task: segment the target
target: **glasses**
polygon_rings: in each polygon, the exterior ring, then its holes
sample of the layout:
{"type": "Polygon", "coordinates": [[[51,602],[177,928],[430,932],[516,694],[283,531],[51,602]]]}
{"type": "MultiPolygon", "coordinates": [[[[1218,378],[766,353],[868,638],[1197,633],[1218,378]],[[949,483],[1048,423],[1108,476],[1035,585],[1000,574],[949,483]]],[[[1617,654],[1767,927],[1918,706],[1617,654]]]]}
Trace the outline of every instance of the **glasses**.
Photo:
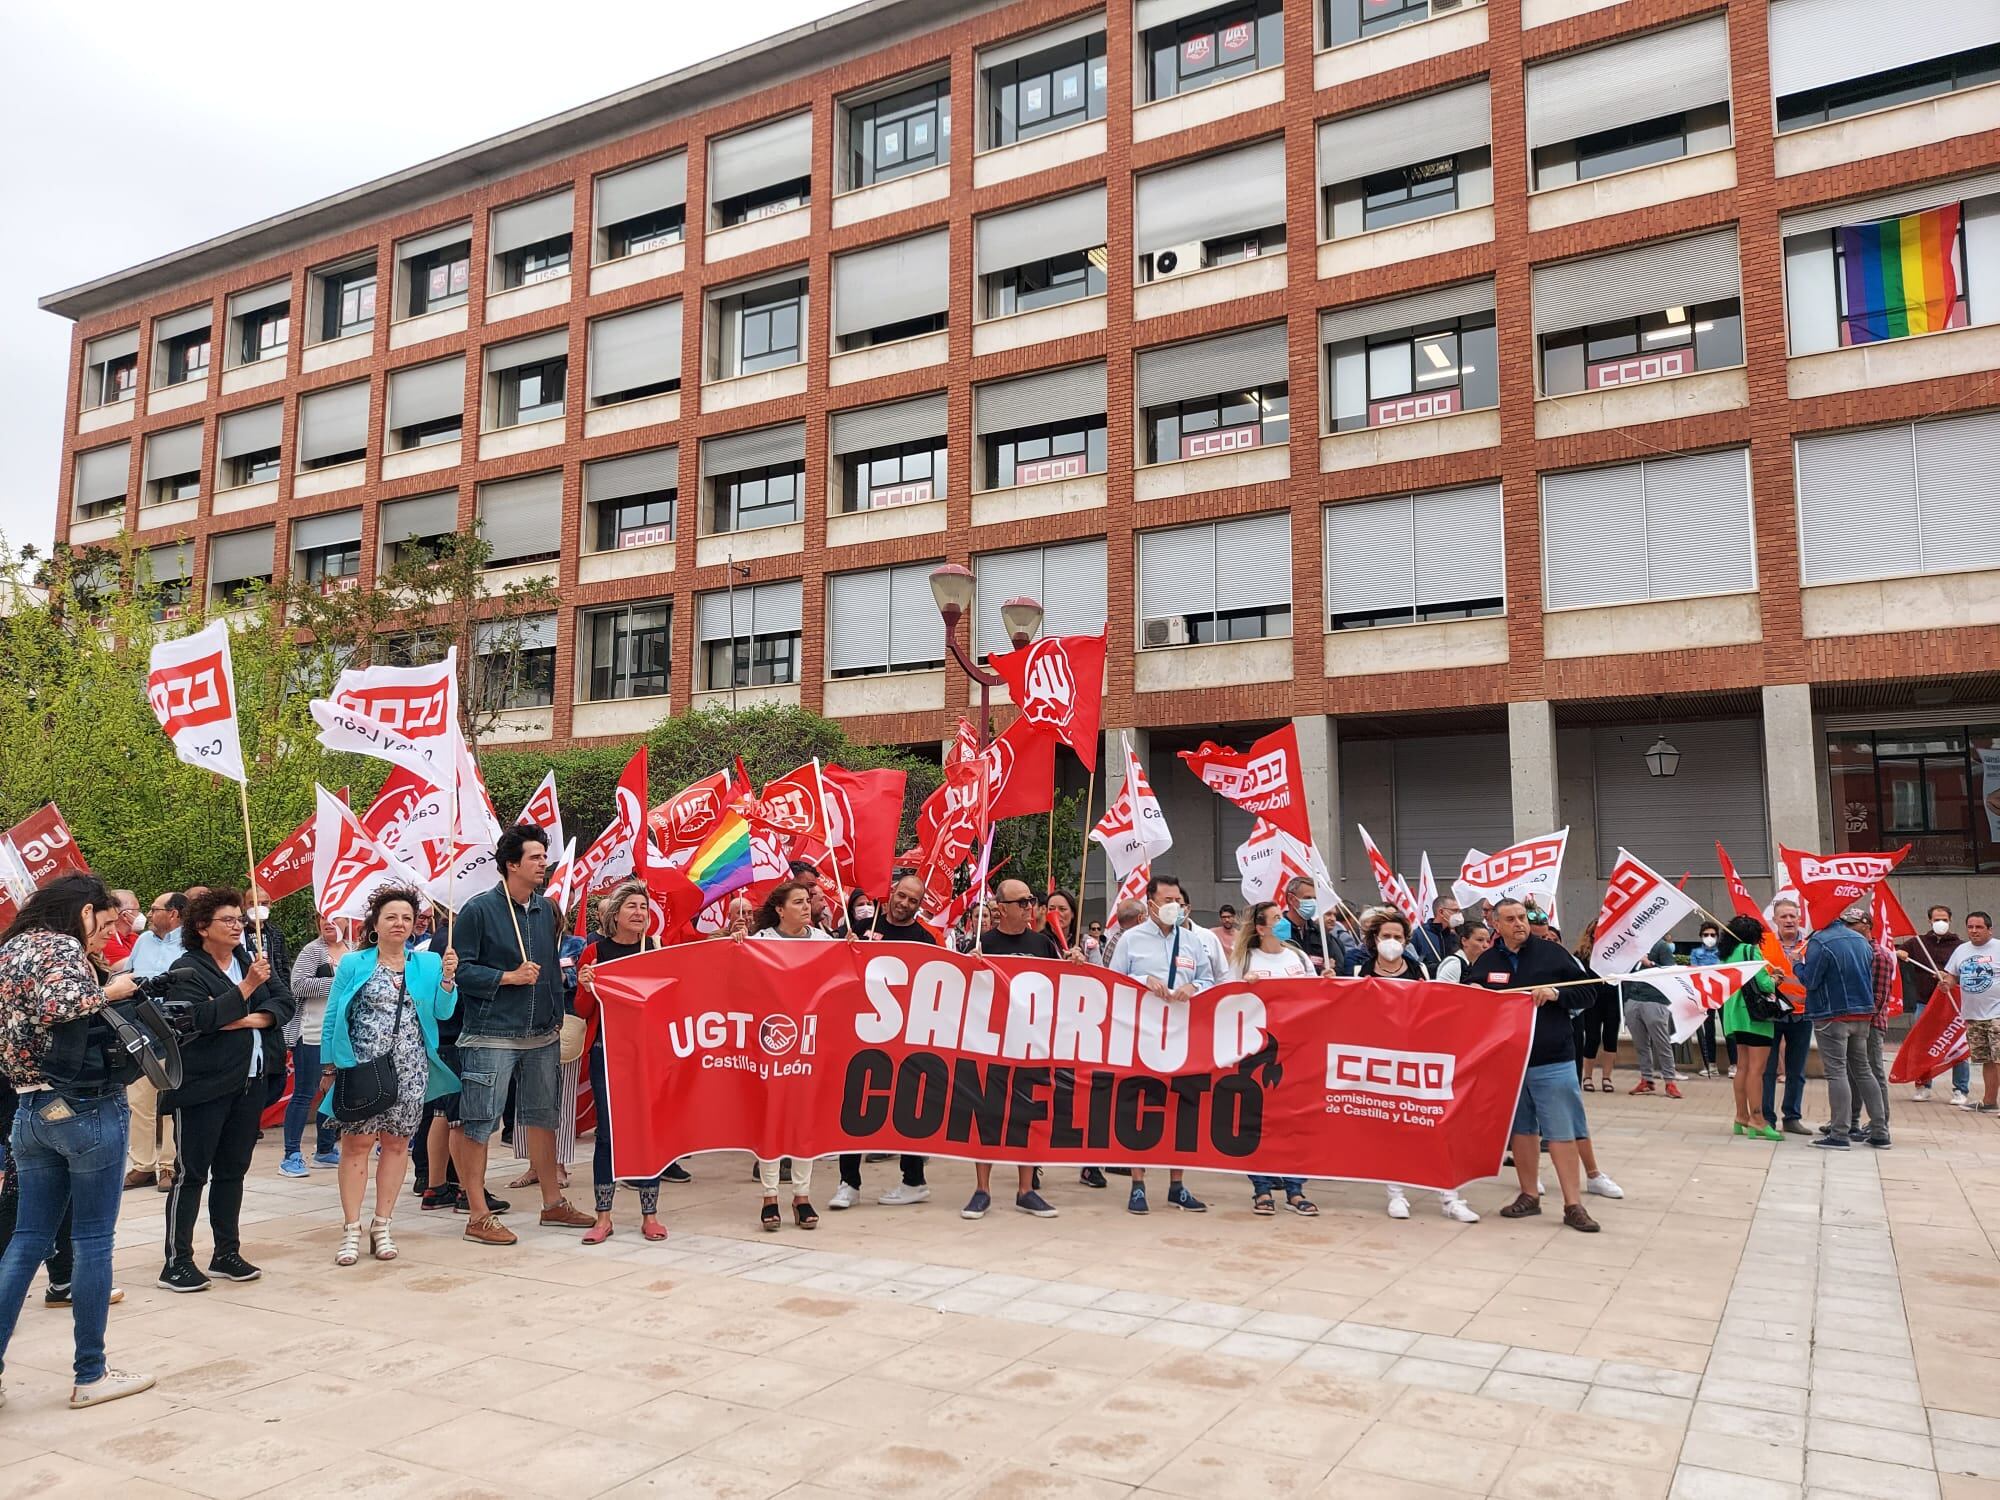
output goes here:
{"type": "Polygon", "coordinates": [[[1030,895],[1029,897],[999,900],[996,904],[1003,906],[1011,906],[1019,908],[1031,908],[1035,903],[1035,899],[1030,895]]]}
{"type": "Polygon", "coordinates": [[[240,927],[244,925],[245,919],[241,913],[229,914],[217,913],[211,920],[212,925],[220,925],[240,927]]]}

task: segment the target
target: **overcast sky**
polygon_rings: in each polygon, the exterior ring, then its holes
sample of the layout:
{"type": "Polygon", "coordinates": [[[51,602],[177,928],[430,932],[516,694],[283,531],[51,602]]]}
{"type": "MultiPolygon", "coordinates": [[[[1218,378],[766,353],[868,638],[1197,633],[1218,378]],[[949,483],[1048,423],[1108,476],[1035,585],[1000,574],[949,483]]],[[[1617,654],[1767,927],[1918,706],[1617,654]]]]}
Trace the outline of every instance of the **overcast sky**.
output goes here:
{"type": "Polygon", "coordinates": [[[763,0],[715,7],[692,0],[567,7],[503,0],[427,13],[389,0],[352,0],[337,9],[241,0],[98,0],[92,4],[8,5],[0,19],[0,190],[6,228],[0,244],[0,536],[46,548],[53,535],[71,323],[37,308],[41,296],[132,265],[842,9],[847,0],[763,0]],[[422,13],[444,20],[435,45],[414,41],[422,13]]]}

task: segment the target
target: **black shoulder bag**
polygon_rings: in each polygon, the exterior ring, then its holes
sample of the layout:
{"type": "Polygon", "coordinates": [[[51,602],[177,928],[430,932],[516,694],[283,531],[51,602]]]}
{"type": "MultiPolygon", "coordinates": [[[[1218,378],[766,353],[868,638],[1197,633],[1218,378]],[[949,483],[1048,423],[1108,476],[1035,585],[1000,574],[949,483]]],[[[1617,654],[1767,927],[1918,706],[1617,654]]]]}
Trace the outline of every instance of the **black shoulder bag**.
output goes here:
{"type": "MultiPolygon", "coordinates": [[[[397,1102],[398,1080],[395,1061],[395,1050],[407,1004],[407,972],[399,977],[396,1018],[391,1030],[389,1044],[383,1055],[335,1071],[332,1112],[336,1119],[351,1123],[369,1119],[385,1112],[397,1102]]],[[[349,1028],[351,1046],[352,1024],[350,1015],[349,1028]]]]}

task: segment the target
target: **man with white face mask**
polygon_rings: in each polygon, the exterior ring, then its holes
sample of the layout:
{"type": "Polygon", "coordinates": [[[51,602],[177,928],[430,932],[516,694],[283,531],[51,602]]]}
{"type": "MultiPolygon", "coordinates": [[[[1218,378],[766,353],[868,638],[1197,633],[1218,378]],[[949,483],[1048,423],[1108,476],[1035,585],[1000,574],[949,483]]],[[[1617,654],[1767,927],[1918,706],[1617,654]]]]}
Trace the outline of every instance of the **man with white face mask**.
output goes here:
{"type": "MultiPolygon", "coordinates": [[[[1149,993],[1182,1003],[1217,981],[1208,947],[1201,934],[1185,927],[1186,907],[1182,885],[1174,876],[1155,875],[1147,882],[1147,920],[1122,935],[1110,967],[1141,982],[1149,993]]],[[[1206,1204],[1192,1195],[1184,1184],[1182,1171],[1171,1171],[1167,1202],[1182,1211],[1206,1212],[1206,1204]]],[[[1128,1211],[1137,1214],[1148,1213],[1144,1168],[1133,1167],[1128,1211]]]]}

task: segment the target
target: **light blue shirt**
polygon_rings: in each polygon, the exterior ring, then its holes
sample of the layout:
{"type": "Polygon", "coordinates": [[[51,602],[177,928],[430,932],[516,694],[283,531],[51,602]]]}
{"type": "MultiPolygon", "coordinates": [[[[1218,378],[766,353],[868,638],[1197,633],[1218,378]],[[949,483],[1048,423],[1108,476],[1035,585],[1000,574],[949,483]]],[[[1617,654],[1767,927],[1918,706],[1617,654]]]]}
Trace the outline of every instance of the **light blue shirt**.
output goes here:
{"type": "Polygon", "coordinates": [[[1137,926],[1121,933],[1110,967],[1116,972],[1139,979],[1160,978],[1170,991],[1189,985],[1198,992],[1218,981],[1209,959],[1208,946],[1199,933],[1185,928],[1176,933],[1164,932],[1150,918],[1137,926]],[[1174,966],[1173,978],[1168,975],[1170,957],[1174,966]],[[1178,936],[1178,952],[1173,949],[1178,936]]]}
{"type": "Polygon", "coordinates": [[[180,930],[176,928],[165,937],[156,936],[149,927],[137,936],[130,954],[130,971],[135,978],[146,978],[165,973],[184,951],[180,930]]]}

